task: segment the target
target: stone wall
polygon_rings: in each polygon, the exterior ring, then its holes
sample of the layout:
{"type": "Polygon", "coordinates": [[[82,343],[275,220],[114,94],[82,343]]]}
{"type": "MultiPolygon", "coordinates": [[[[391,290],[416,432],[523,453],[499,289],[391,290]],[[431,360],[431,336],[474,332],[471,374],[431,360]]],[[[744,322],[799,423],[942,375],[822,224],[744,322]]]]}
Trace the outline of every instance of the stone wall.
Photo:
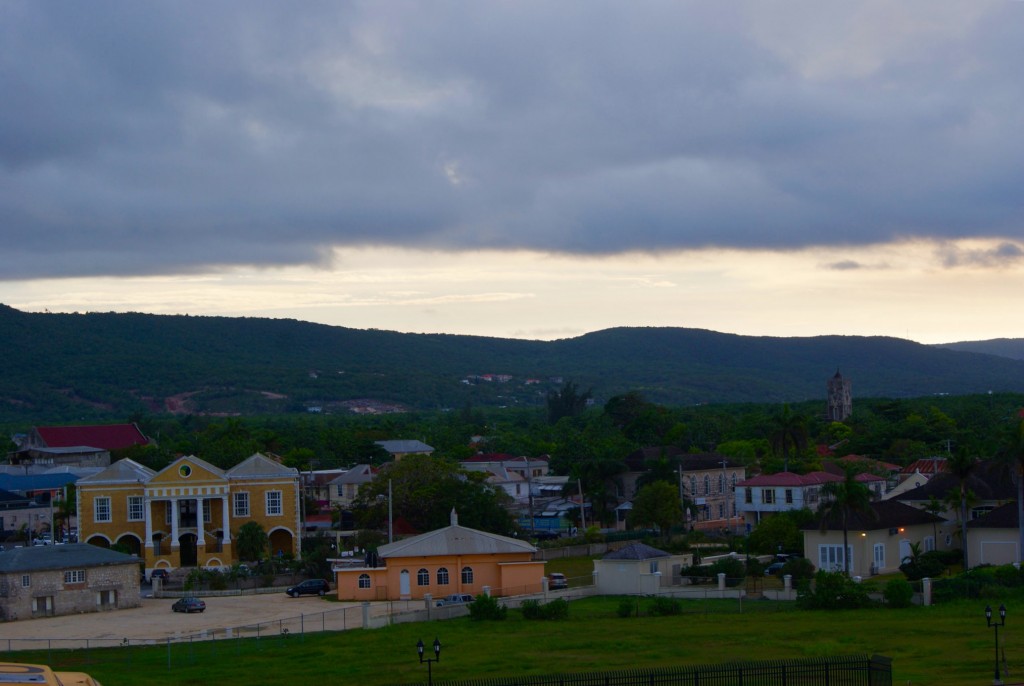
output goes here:
{"type": "Polygon", "coordinates": [[[52,616],[137,607],[141,604],[139,572],[138,563],[133,562],[124,564],[71,569],[8,573],[0,577],[0,619],[7,621],[37,617],[52,616]],[[65,572],[85,571],[85,582],[66,581],[65,572]],[[28,577],[26,586],[24,577],[28,577]]]}

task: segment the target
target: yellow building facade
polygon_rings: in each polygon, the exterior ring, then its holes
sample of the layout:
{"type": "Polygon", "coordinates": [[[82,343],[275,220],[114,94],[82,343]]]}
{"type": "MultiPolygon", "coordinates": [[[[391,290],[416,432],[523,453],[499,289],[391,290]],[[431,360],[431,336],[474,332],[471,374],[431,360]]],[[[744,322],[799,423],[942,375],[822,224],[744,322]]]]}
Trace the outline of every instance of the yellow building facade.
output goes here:
{"type": "Polygon", "coordinates": [[[261,454],[256,454],[229,470],[222,470],[194,456],[181,457],[164,469],[156,472],[129,459],[120,460],[103,471],[77,481],[77,500],[80,541],[106,547],[119,543],[145,560],[147,576],[154,569],[173,570],[182,567],[225,567],[239,561],[233,542],[241,526],[251,521],[259,523],[268,535],[271,554],[298,554],[301,534],[299,474],[297,470],[285,467],[261,454]]]}

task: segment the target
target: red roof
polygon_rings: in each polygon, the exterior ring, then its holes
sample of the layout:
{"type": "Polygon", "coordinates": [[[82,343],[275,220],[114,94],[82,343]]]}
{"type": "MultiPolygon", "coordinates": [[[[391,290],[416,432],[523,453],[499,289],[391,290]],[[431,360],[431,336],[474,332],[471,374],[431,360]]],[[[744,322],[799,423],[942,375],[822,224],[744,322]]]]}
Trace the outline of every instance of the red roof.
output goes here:
{"type": "Polygon", "coordinates": [[[54,448],[85,446],[107,450],[118,450],[137,445],[146,445],[149,441],[136,424],[117,424],[113,425],[38,427],[34,429],[47,447],[54,448]]]}
{"type": "Polygon", "coordinates": [[[927,458],[917,460],[908,465],[900,471],[904,474],[912,474],[916,472],[923,474],[937,474],[945,470],[945,458],[927,458]]]}
{"type": "MultiPolygon", "coordinates": [[[[817,471],[802,475],[786,472],[757,476],[737,483],[738,487],[760,486],[779,487],[794,487],[819,485],[830,482],[837,482],[842,480],[841,476],[822,471],[817,471]]],[[[856,481],[863,482],[884,481],[884,478],[868,473],[856,474],[856,481]]]]}

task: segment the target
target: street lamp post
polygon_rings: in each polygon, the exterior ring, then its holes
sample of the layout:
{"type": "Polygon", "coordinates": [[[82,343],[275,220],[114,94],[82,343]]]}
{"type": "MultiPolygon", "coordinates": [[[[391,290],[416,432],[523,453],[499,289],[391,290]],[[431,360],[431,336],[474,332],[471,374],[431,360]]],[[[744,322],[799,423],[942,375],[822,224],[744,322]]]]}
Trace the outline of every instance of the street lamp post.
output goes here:
{"type": "Polygon", "coordinates": [[[420,663],[426,662],[428,665],[428,686],[432,686],[432,670],[431,666],[433,662],[439,662],[441,649],[441,645],[438,639],[435,637],[433,644],[433,649],[435,657],[432,658],[428,657],[424,658],[425,647],[421,638],[418,642],[416,646],[420,663]]]}
{"type": "Polygon", "coordinates": [[[999,660],[999,628],[1005,625],[1006,611],[1005,605],[1001,604],[998,610],[999,620],[994,622],[992,616],[993,612],[991,606],[986,606],[985,611],[987,626],[994,627],[995,633],[995,639],[994,686],[1001,686],[1003,683],[1001,679],[999,660]]]}

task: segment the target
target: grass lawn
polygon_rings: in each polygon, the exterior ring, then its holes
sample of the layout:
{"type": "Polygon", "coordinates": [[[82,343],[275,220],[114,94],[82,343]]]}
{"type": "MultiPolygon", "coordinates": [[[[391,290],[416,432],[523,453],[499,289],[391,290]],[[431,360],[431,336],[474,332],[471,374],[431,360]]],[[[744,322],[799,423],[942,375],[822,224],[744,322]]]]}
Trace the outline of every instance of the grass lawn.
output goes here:
{"type": "MultiPolygon", "coordinates": [[[[790,604],[753,600],[740,605],[734,601],[691,601],[682,616],[618,618],[619,598],[594,598],[572,602],[569,620],[554,622],[526,621],[514,610],[504,622],[473,622],[466,618],[428,624],[403,624],[380,629],[321,634],[174,645],[169,658],[167,647],[93,650],[88,663],[76,665],[101,680],[105,686],[163,684],[220,684],[246,686],[306,683],[357,683],[363,686],[425,682],[427,666],[417,663],[415,644],[419,638],[429,645],[437,636],[443,645],[441,662],[432,667],[437,681],[582,671],[644,668],[743,660],[763,660],[851,654],[882,654],[893,658],[894,683],[936,686],[992,683],[994,654],[994,632],[986,627],[983,612],[986,601],[966,601],[928,608],[880,609],[834,612],[797,610],[790,604]]],[[[1012,673],[1006,682],[1024,681],[1024,633],[1014,631],[1024,601],[993,598],[992,603],[1008,602],[1007,628],[999,633],[1012,673]]],[[[68,670],[85,657],[79,650],[73,654],[17,653],[6,655],[8,660],[48,662],[68,670]]]]}

